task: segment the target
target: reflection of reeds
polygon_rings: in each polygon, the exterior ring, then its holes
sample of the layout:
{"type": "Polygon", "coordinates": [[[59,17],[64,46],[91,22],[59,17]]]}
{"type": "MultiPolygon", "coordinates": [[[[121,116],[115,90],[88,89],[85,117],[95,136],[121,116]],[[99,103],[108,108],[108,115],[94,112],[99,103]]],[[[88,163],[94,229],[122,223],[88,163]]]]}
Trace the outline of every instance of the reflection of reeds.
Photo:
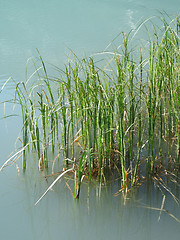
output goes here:
{"type": "Polygon", "coordinates": [[[110,73],[98,67],[93,58],[79,60],[75,54],[65,67],[65,71],[59,71],[60,75],[56,78],[49,78],[45,64],[39,52],[38,53],[42,67],[38,68],[34,62],[39,82],[37,85],[32,85],[29,92],[25,83],[17,83],[16,91],[22,111],[23,126],[22,130],[23,154],[23,169],[26,169],[26,146],[32,145],[37,151],[38,160],[43,159],[43,166],[48,169],[48,146],[52,145],[50,151],[59,153],[61,148],[64,156],[65,168],[70,168],[74,165],[73,171],[75,176],[75,198],[79,197],[81,182],[85,174],[90,182],[93,177],[97,177],[101,182],[108,170],[116,169],[121,176],[121,186],[124,191],[135,184],[138,178],[138,171],[143,158],[141,152],[148,152],[146,167],[148,174],[154,174],[163,163],[163,159],[166,155],[163,145],[168,146],[168,156],[175,159],[174,164],[179,163],[180,141],[180,84],[179,73],[180,69],[179,32],[179,21],[178,16],[174,25],[175,20],[169,25],[163,19],[163,30],[154,28],[153,37],[148,39],[149,52],[144,57],[142,52],[147,50],[141,48],[139,59],[129,47],[130,35],[123,34],[123,44],[120,50],[114,51],[108,65],[110,73]],[[83,155],[76,156],[77,148],[83,155]],[[57,93],[53,90],[56,86],[57,93]]]}

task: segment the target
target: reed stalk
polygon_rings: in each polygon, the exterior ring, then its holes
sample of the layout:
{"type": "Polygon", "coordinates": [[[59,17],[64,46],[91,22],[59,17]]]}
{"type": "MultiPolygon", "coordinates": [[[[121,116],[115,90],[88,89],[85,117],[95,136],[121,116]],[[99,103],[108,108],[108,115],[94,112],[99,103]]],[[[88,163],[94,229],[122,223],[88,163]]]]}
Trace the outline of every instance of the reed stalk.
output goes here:
{"type": "Polygon", "coordinates": [[[45,169],[49,166],[48,157],[48,150],[59,155],[62,148],[66,168],[70,168],[74,165],[74,197],[79,199],[82,177],[86,176],[89,181],[97,177],[101,185],[106,177],[106,172],[120,173],[122,191],[127,192],[129,188],[136,184],[141,164],[147,159],[146,165],[148,175],[154,175],[166,159],[163,145],[168,146],[168,161],[176,155],[176,164],[180,166],[180,93],[180,82],[179,71],[180,67],[179,34],[180,25],[178,17],[169,24],[163,19],[163,29],[156,29],[153,24],[153,36],[149,38],[147,44],[149,48],[140,49],[140,57],[138,61],[135,47],[131,50],[131,33],[122,35],[122,46],[110,53],[113,57],[109,60],[105,68],[100,68],[94,57],[80,60],[73,52],[73,58],[69,60],[64,70],[58,70],[58,78],[50,78],[45,63],[37,49],[39,61],[33,62],[37,76],[36,83],[31,86],[29,91],[26,84],[22,83],[16,84],[16,93],[21,107],[22,117],[22,126],[23,169],[26,169],[26,149],[32,143],[32,150],[37,151],[38,160],[43,159],[45,169]],[[41,67],[37,67],[37,62],[41,63],[41,67]],[[52,89],[56,85],[56,92],[52,89]],[[141,157],[147,153],[145,157],[141,157]]]}

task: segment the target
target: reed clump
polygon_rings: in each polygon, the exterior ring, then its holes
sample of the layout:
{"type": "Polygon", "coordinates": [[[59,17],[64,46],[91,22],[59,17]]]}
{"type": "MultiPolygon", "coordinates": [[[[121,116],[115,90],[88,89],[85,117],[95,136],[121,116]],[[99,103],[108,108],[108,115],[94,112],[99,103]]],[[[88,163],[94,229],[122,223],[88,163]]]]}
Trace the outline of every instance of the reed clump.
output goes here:
{"type": "Polygon", "coordinates": [[[61,153],[63,153],[63,172],[74,172],[74,197],[79,198],[81,182],[84,177],[90,181],[95,178],[101,183],[107,178],[107,172],[120,176],[121,180],[121,189],[126,192],[139,181],[144,170],[150,176],[165,172],[167,168],[175,171],[180,168],[180,60],[179,37],[180,24],[178,16],[168,24],[164,19],[162,28],[153,28],[152,36],[145,42],[144,47],[140,46],[137,49],[131,45],[133,32],[127,34],[122,34],[122,45],[114,50],[101,53],[106,57],[107,63],[105,67],[100,67],[94,57],[80,60],[73,52],[73,58],[69,60],[63,71],[57,68],[57,77],[48,76],[45,64],[39,52],[39,59],[33,62],[36,69],[33,78],[29,78],[26,83],[17,83],[15,92],[22,110],[23,128],[22,126],[23,169],[26,169],[27,161],[26,152],[33,148],[37,153],[38,164],[40,168],[49,168],[48,151],[53,152],[57,157],[55,162],[61,161],[61,153]],[[38,76],[38,80],[34,81],[34,76],[38,76]]]}

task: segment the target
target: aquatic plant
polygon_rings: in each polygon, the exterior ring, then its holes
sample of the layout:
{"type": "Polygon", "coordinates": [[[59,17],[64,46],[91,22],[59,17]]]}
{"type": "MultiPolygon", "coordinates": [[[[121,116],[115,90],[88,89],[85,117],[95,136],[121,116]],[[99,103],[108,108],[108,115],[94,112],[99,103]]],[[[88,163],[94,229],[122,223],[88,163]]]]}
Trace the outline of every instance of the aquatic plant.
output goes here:
{"type": "MultiPolygon", "coordinates": [[[[153,32],[149,35],[145,45],[138,50],[132,45],[134,34],[131,39],[132,31],[127,35],[122,33],[123,44],[117,48],[113,47],[113,51],[105,51],[100,54],[107,57],[105,67],[101,67],[96,61],[96,56],[80,59],[72,52],[73,56],[63,70],[56,67],[57,77],[48,76],[48,72],[44,62],[38,50],[38,60],[34,60],[35,72],[25,83],[16,83],[16,98],[21,106],[23,127],[22,126],[23,171],[27,166],[27,152],[30,151],[30,145],[37,153],[38,165],[40,169],[48,169],[50,164],[48,160],[48,151],[53,153],[57,163],[61,160],[60,154],[63,153],[63,171],[59,177],[55,180],[54,184],[64,175],[70,172],[74,174],[74,197],[79,199],[80,188],[84,177],[90,182],[95,179],[101,184],[106,181],[110,175],[119,176],[121,180],[121,191],[126,193],[138,182],[145,166],[147,175],[153,177],[157,174],[162,173],[169,169],[177,171],[180,167],[180,80],[179,17],[169,22],[162,18],[163,26],[157,29],[152,23],[153,32]]],[[[72,191],[70,187],[67,182],[68,188],[72,191]]]]}

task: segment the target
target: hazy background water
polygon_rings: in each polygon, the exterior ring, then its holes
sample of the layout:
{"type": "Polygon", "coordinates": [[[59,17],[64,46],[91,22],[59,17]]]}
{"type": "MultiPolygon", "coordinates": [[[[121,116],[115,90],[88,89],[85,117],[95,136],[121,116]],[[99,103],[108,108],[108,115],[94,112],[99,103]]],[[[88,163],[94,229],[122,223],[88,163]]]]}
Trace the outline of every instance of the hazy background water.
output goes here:
{"type": "Polygon", "coordinates": [[[158,11],[166,11],[171,17],[179,11],[179,0],[164,1],[162,0],[104,0],[78,0],[74,1],[70,0],[43,0],[33,0],[29,1],[25,0],[10,0],[6,1],[0,0],[0,68],[1,66],[0,76],[12,76],[18,80],[24,80],[24,76],[27,59],[32,56],[37,56],[36,49],[37,47],[45,60],[53,64],[60,66],[66,61],[65,53],[69,53],[68,48],[72,49],[79,55],[83,55],[84,51],[87,55],[98,51],[102,51],[120,31],[124,31],[128,32],[130,29],[134,28],[139,20],[147,18],[148,16],[159,15],[158,11]]]}
{"type": "MultiPolygon", "coordinates": [[[[158,222],[159,212],[143,208],[144,204],[154,207],[160,208],[163,196],[155,189],[144,187],[138,190],[133,199],[127,201],[125,207],[122,197],[111,197],[114,192],[118,189],[117,185],[104,190],[100,201],[95,197],[96,189],[92,188],[88,199],[85,185],[79,203],[74,201],[69,191],[65,188],[63,183],[56,186],[54,192],[50,192],[35,209],[34,204],[48,185],[36,170],[33,176],[29,171],[26,175],[17,174],[15,165],[0,172],[0,239],[52,239],[56,238],[69,239],[147,239],[179,239],[180,227],[178,223],[166,213],[162,213],[160,222],[158,222]]],[[[126,32],[137,26],[137,22],[150,16],[159,15],[159,11],[165,11],[173,18],[180,9],[179,0],[136,0],[73,0],[35,0],[0,0],[0,88],[6,80],[10,77],[17,81],[24,81],[28,57],[37,56],[36,48],[38,48],[45,61],[60,67],[67,61],[66,55],[69,55],[69,48],[80,56],[88,55],[104,50],[116,35],[122,31],[126,32]]],[[[20,131],[21,125],[21,118],[17,116],[0,121],[0,166],[6,160],[8,156],[15,148],[14,144],[20,131]]],[[[179,206],[168,195],[164,207],[180,218],[179,206]]],[[[0,119],[6,114],[20,113],[15,111],[12,104],[0,104],[0,119]]],[[[0,101],[13,98],[13,89],[9,86],[0,95],[0,101]]],[[[29,72],[34,71],[31,66],[29,72]]],[[[173,190],[178,196],[178,192],[173,190]]]]}

